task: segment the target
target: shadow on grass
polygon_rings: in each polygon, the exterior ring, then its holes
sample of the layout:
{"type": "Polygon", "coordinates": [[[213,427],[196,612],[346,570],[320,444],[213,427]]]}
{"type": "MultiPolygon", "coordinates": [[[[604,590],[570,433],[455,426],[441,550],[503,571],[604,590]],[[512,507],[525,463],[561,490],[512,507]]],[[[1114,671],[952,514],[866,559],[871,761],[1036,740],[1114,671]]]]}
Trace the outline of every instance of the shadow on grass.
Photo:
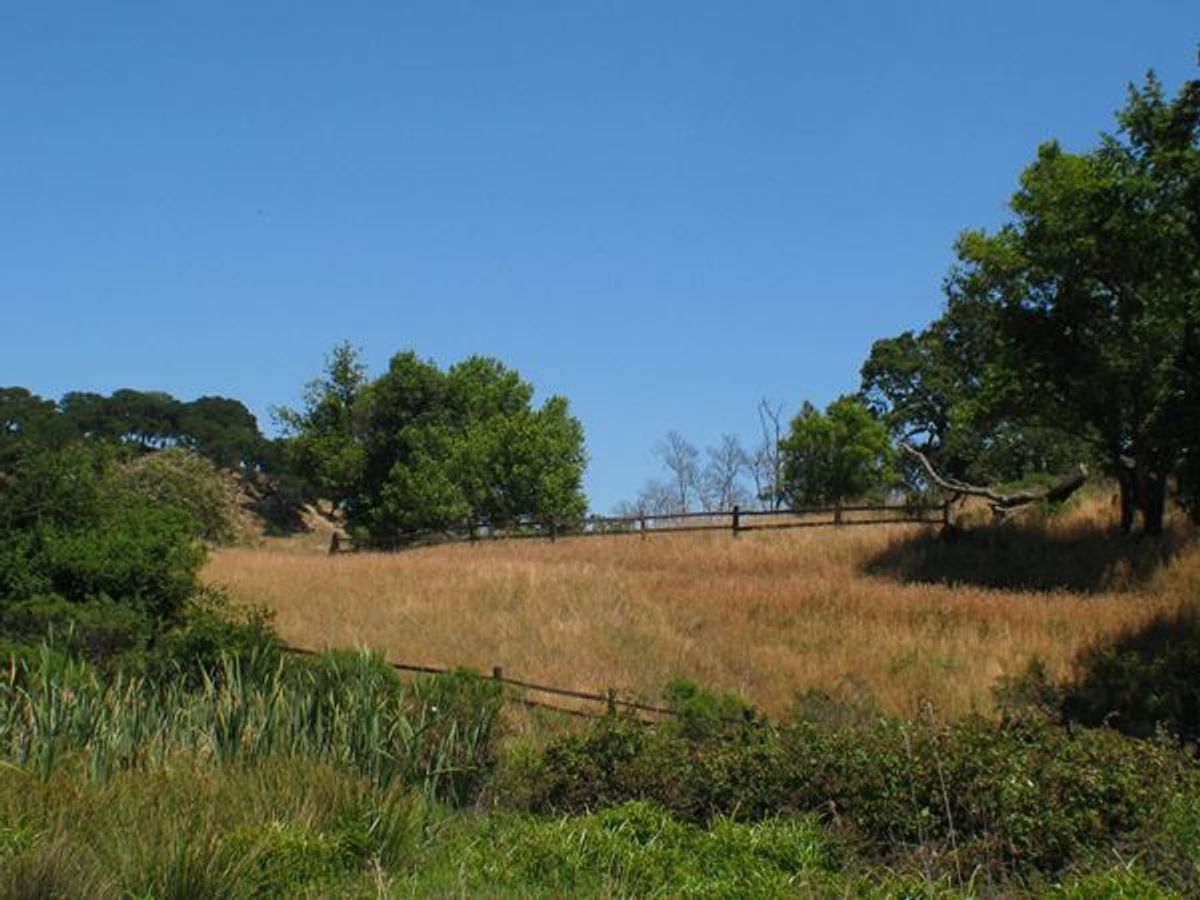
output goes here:
{"type": "Polygon", "coordinates": [[[1006,715],[1020,717],[1030,713],[1066,723],[1076,723],[1091,727],[1106,726],[1135,737],[1148,738],[1164,733],[1194,744],[1200,737],[1200,611],[1191,604],[1159,613],[1146,622],[1099,641],[1076,656],[1073,674],[1058,682],[1050,676],[1041,659],[1035,657],[1021,674],[1001,679],[994,690],[997,703],[1006,715]]]}
{"type": "Polygon", "coordinates": [[[1160,614],[1144,625],[1085,651],[1078,660],[1079,674],[1064,690],[1062,704],[1064,718],[1093,726],[1105,724],[1125,733],[1140,737],[1150,737],[1161,727],[1184,740],[1195,741],[1200,737],[1200,614],[1191,606],[1174,612],[1160,614]]]}
{"type": "Polygon", "coordinates": [[[939,532],[923,531],[893,543],[865,561],[862,570],[867,574],[890,577],[906,583],[959,584],[1013,590],[1087,592],[1132,590],[1152,577],[1157,570],[1172,560],[1188,542],[1188,538],[1174,529],[1155,539],[1125,536],[1115,529],[1104,529],[1086,523],[1068,529],[1047,527],[1040,523],[1006,523],[939,532]]]}

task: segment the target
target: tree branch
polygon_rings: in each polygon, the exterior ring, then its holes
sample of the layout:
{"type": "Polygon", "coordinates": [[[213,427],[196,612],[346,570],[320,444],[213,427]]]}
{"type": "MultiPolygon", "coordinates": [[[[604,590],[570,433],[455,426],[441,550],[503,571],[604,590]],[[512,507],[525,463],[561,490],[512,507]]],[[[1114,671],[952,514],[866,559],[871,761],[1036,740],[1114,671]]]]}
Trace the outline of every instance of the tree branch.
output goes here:
{"type": "Polygon", "coordinates": [[[932,483],[943,490],[955,495],[955,500],[965,496],[977,496],[987,500],[994,514],[999,517],[1008,515],[1029,504],[1042,500],[1050,502],[1060,502],[1070,496],[1084,484],[1088,476],[1087,467],[1081,462],[1074,472],[1047,488],[1032,488],[1009,494],[1002,494],[990,488],[975,485],[942,476],[934,468],[926,456],[907,442],[901,442],[900,447],[918,460],[932,483]]]}

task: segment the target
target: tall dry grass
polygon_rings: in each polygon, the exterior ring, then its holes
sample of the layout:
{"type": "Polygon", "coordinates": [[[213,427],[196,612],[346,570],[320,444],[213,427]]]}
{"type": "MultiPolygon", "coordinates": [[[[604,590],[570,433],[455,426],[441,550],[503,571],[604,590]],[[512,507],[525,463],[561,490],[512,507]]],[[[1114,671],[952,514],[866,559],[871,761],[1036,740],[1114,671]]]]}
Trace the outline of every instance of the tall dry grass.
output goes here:
{"type": "Polygon", "coordinates": [[[1079,649],[1137,626],[1197,595],[1200,585],[1200,551],[1177,529],[1170,554],[1108,533],[1111,511],[1095,498],[1054,523],[979,530],[957,541],[940,541],[932,529],[909,525],[754,533],[734,539],[724,533],[596,538],[446,546],[394,554],[305,555],[273,549],[227,549],[214,552],[206,571],[207,581],[226,587],[237,602],[269,606],[283,639],[307,648],[370,646],[392,660],[489,669],[554,685],[656,696],[668,680],[682,676],[719,690],[737,692],[768,711],[781,712],[800,688],[870,696],[888,711],[907,713],[927,699],[948,715],[991,708],[991,689],[1000,676],[1018,673],[1037,654],[1054,674],[1065,673],[1079,649]]]}

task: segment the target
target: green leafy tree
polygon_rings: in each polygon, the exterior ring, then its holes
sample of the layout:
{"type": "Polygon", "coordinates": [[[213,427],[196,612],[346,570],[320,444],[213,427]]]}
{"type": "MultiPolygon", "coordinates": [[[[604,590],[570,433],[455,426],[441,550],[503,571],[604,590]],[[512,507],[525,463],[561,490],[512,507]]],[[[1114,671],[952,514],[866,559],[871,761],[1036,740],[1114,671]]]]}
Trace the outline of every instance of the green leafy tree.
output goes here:
{"type": "Polygon", "coordinates": [[[1119,131],[1088,153],[1068,153],[1053,141],[1040,147],[1010,204],[1016,219],[994,233],[966,231],[957,243],[958,262],[947,284],[951,303],[979,304],[997,316],[999,340],[994,357],[980,375],[987,402],[1014,421],[1057,428],[1093,444],[1121,484],[1121,525],[1129,531],[1139,510],[1146,533],[1161,531],[1168,477],[1194,464],[1195,421],[1200,411],[1200,390],[1193,360],[1200,321],[1200,81],[1188,81],[1172,101],[1150,74],[1140,88],[1131,86],[1127,105],[1118,115],[1119,131]]]}
{"type": "Polygon", "coordinates": [[[183,405],[179,418],[179,442],[222,468],[240,468],[251,469],[263,465],[269,458],[267,442],[259,430],[256,417],[239,401],[226,397],[204,396],[183,405]]]}
{"type": "Polygon", "coordinates": [[[363,487],[364,519],[379,533],[465,524],[499,526],[525,519],[552,520],[565,524],[580,518],[587,508],[581,485],[585,462],[582,428],[562,397],[551,397],[539,408],[532,407],[533,387],[497,360],[474,356],[443,371],[409,352],[394,356],[386,374],[369,386],[365,403],[366,476],[363,487]]]}
{"type": "Polygon", "coordinates": [[[100,394],[89,392],[73,391],[63,395],[57,406],[63,417],[77,436],[84,439],[108,439],[115,440],[121,437],[122,425],[111,412],[108,398],[100,394]]]}
{"type": "Polygon", "coordinates": [[[792,506],[818,506],[863,496],[886,486],[895,476],[892,466],[894,454],[886,428],[861,401],[851,396],[844,396],[831,403],[823,413],[806,401],[792,422],[790,432],[780,443],[783,460],[783,493],[792,506]]]}
{"type": "Polygon", "coordinates": [[[876,341],[861,371],[863,398],[871,409],[887,424],[896,439],[916,444],[946,470],[964,476],[973,473],[989,423],[983,422],[978,402],[980,375],[990,356],[989,350],[996,338],[995,326],[980,305],[955,304],[921,333],[905,332],[897,337],[876,341]]]}
{"type": "Polygon", "coordinates": [[[108,422],[108,429],[121,439],[147,450],[160,449],[173,445],[178,439],[182,404],[168,393],[155,391],[140,391],[132,389],[121,389],[114,392],[106,401],[104,414],[108,422]]]}
{"type": "Polygon", "coordinates": [[[0,474],[10,469],[26,457],[42,450],[61,447],[73,437],[73,430],[69,424],[62,421],[54,402],[42,398],[22,387],[0,388],[0,474]]]}
{"type": "Polygon", "coordinates": [[[275,411],[276,418],[288,434],[285,453],[289,466],[309,483],[315,493],[349,509],[363,483],[364,449],[360,424],[360,402],[367,384],[366,369],[357,352],[350,344],[344,342],[336,346],[326,361],[324,373],[306,385],[300,410],[283,407],[275,411]]]}
{"type": "Polygon", "coordinates": [[[385,373],[371,383],[345,346],[334,352],[326,378],[310,386],[304,411],[280,416],[293,429],[291,454],[332,498],[343,501],[352,523],[380,536],[468,525],[499,526],[529,519],[567,524],[581,517],[587,508],[581,485],[585,461],[582,428],[563,398],[551,397],[538,408],[533,405],[533,387],[497,360],[474,356],[444,370],[408,351],[394,355],[385,373]]]}
{"type": "MultiPolygon", "coordinates": [[[[894,338],[876,341],[862,369],[861,396],[890,429],[893,439],[914,444],[941,472],[970,482],[990,484],[1018,481],[1039,474],[1058,473],[1095,456],[1088,444],[1056,428],[1010,418],[1002,407],[994,405],[985,388],[985,374],[998,356],[1001,334],[997,311],[983,304],[954,299],[939,318],[920,333],[906,332],[894,338]]],[[[923,471],[906,458],[901,461],[910,482],[923,483],[923,471]]]]}

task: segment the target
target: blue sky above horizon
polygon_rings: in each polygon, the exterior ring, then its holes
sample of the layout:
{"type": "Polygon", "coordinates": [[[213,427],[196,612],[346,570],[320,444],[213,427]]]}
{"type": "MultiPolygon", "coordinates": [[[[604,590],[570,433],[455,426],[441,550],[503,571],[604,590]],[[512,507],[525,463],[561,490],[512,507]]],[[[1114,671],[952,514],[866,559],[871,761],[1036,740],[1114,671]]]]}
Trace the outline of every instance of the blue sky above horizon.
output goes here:
{"type": "Polygon", "coordinates": [[[957,232],[1001,223],[1018,174],[1047,138],[1083,150],[1110,128],[1127,86],[1153,67],[1170,91],[1195,74],[1200,21],[1194,2],[849,3],[820,5],[774,2],[101,3],[6,4],[0,17],[0,381],[55,398],[68,390],[161,389],[185,399],[213,393],[243,399],[268,427],[271,406],[294,403],[335,342],[350,340],[377,374],[394,352],[411,349],[446,366],[474,352],[499,357],[547,394],[565,394],[587,430],[592,506],[606,512],[658,472],[653,444],[672,428],[702,447],[730,431],[753,441],[760,396],[796,410],[806,398],[820,405],[854,388],[872,340],[923,326],[937,314],[957,232]]]}

